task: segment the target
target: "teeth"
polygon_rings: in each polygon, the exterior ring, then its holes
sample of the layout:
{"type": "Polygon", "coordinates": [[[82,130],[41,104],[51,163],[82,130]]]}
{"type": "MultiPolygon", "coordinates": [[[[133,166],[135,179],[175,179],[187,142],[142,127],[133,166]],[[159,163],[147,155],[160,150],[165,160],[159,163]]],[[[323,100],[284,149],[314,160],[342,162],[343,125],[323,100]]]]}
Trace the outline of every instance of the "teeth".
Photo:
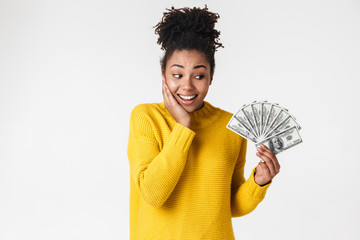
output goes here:
{"type": "Polygon", "coordinates": [[[187,100],[190,100],[196,97],[198,95],[188,96],[184,96],[180,95],[179,94],[180,98],[187,100]]]}

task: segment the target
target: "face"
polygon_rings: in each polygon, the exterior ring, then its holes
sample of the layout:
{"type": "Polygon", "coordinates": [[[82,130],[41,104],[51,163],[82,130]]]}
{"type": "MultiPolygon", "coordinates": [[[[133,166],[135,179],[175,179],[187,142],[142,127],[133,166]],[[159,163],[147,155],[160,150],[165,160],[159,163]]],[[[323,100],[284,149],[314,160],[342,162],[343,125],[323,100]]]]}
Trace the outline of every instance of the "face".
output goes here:
{"type": "Polygon", "coordinates": [[[279,139],[277,138],[273,138],[272,141],[274,147],[278,149],[281,148],[281,143],[279,139]]]}
{"type": "Polygon", "coordinates": [[[163,77],[173,95],[180,105],[188,112],[192,112],[199,109],[203,106],[203,101],[207,93],[212,81],[212,77],[210,74],[210,66],[204,54],[196,50],[182,50],[180,51],[176,50],[168,60],[166,66],[165,73],[163,70],[163,77]]]}

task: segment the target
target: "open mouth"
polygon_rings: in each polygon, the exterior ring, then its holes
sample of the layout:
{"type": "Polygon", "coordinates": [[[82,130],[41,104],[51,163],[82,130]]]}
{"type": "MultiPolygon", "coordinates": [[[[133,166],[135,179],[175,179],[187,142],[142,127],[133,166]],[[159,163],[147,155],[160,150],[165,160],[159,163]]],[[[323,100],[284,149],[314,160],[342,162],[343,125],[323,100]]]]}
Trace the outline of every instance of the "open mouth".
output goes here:
{"type": "Polygon", "coordinates": [[[191,100],[195,99],[198,95],[194,95],[188,96],[178,94],[179,97],[183,100],[191,100]]]}
{"type": "Polygon", "coordinates": [[[193,95],[184,95],[176,94],[179,96],[180,100],[183,104],[188,105],[192,104],[196,99],[198,95],[197,94],[193,95]]]}

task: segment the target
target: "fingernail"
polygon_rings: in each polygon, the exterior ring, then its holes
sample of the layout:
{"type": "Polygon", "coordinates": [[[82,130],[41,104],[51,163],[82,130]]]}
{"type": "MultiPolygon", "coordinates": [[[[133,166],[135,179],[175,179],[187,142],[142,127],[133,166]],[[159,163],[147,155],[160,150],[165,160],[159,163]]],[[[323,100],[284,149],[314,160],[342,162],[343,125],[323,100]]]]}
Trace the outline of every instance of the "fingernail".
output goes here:
{"type": "Polygon", "coordinates": [[[259,146],[257,149],[258,151],[262,151],[262,150],[259,146]]]}
{"type": "Polygon", "coordinates": [[[261,143],[261,147],[264,148],[266,146],[262,144],[261,143]]]}

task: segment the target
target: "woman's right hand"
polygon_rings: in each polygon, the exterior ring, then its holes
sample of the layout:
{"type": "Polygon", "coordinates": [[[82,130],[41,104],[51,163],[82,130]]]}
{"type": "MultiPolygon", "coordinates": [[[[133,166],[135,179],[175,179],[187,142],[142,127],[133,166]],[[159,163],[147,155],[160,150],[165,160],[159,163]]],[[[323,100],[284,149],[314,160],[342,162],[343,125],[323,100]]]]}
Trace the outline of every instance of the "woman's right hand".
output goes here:
{"type": "Polygon", "coordinates": [[[191,120],[190,114],[180,105],[171,92],[165,81],[164,77],[163,76],[162,86],[162,90],[165,106],[168,111],[176,121],[178,123],[179,123],[188,128],[190,128],[190,124],[191,120]]]}

